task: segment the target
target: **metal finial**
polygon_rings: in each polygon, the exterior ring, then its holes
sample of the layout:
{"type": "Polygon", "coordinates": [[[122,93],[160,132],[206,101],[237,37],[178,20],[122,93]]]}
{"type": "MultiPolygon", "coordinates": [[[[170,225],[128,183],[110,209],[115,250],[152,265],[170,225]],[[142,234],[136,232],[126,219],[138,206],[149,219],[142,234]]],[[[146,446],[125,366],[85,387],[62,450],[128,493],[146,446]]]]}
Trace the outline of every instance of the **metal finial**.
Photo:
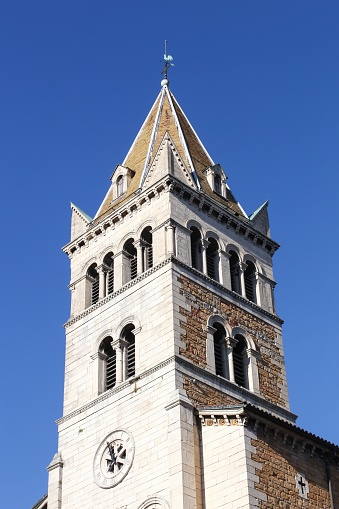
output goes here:
{"type": "Polygon", "coordinates": [[[173,57],[172,56],[167,54],[167,40],[164,41],[165,45],[164,58],[163,60],[164,64],[164,68],[162,72],[160,73],[164,75],[164,79],[160,82],[162,86],[170,84],[167,78],[167,73],[169,68],[175,65],[171,62],[173,61],[173,57]]]}

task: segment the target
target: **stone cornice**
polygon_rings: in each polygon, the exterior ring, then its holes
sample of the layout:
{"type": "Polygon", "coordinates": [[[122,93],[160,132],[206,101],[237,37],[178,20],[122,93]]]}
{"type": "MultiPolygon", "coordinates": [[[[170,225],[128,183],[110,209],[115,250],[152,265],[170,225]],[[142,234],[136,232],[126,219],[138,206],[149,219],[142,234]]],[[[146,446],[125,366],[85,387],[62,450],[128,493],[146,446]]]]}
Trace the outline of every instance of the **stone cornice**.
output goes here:
{"type": "Polygon", "coordinates": [[[83,413],[99,404],[103,401],[110,398],[116,394],[122,391],[133,383],[137,380],[141,380],[158,371],[170,364],[175,363],[175,356],[171,356],[171,357],[152,367],[139,374],[137,374],[124,382],[106,391],[94,399],[84,405],[65,415],[56,421],[57,425],[60,425],[74,417],[83,413]]]}
{"type": "Polygon", "coordinates": [[[298,416],[284,408],[274,404],[262,397],[220,376],[210,372],[188,360],[178,356],[177,355],[176,360],[177,365],[183,367],[183,374],[193,377],[195,385],[200,382],[205,384],[210,383],[215,388],[219,390],[225,390],[227,394],[242,401],[243,404],[248,403],[256,407],[264,408],[267,414],[279,416],[280,419],[294,423],[298,416]],[[201,379],[197,378],[201,375],[201,379]]]}
{"type": "Polygon", "coordinates": [[[269,437],[275,441],[280,440],[284,447],[294,449],[296,454],[305,453],[311,457],[316,457],[320,459],[332,461],[338,468],[339,464],[339,447],[297,426],[293,423],[285,421],[254,406],[245,404],[234,404],[236,405],[214,406],[198,406],[195,413],[198,415],[202,426],[229,426],[232,421],[241,426],[248,426],[256,433],[261,433],[267,440],[269,437]]]}
{"type": "Polygon", "coordinates": [[[293,449],[298,450],[303,453],[308,451],[312,458],[317,452],[318,458],[323,458],[331,451],[332,460],[334,458],[339,468],[339,446],[328,441],[312,433],[297,426],[296,424],[283,420],[276,416],[269,413],[263,409],[253,405],[249,404],[244,406],[245,411],[250,421],[252,426],[255,431],[260,431],[265,435],[271,434],[275,441],[279,436],[285,447],[289,446],[293,449]]]}
{"type": "Polygon", "coordinates": [[[98,221],[92,221],[89,225],[87,231],[76,239],[64,246],[63,251],[71,258],[75,252],[79,250],[100,235],[106,233],[107,228],[113,228],[129,216],[132,217],[133,214],[140,209],[143,204],[147,203],[154,197],[159,197],[164,192],[170,192],[175,194],[180,200],[185,201],[191,206],[195,201],[200,211],[204,211],[206,205],[209,211],[205,211],[208,216],[214,216],[219,224],[224,225],[226,229],[231,229],[237,234],[245,238],[261,248],[272,256],[279,247],[279,244],[255,229],[249,219],[240,216],[203,193],[195,190],[173,176],[167,175],[146,190],[138,193],[104,218],[98,221]]]}
{"type": "Polygon", "coordinates": [[[210,284],[222,291],[222,292],[231,296],[237,301],[241,302],[247,306],[250,307],[264,315],[279,323],[279,324],[283,324],[284,322],[281,318],[265,310],[253,302],[247,299],[235,292],[225,287],[218,282],[210,278],[206,275],[202,273],[194,268],[187,265],[181,261],[173,257],[173,262],[177,265],[182,267],[200,278],[200,280],[206,281],[210,284]]]}
{"type": "Polygon", "coordinates": [[[265,310],[253,302],[248,300],[217,282],[206,275],[180,261],[175,256],[171,256],[144,272],[134,279],[130,281],[118,290],[109,295],[83,311],[83,312],[76,316],[72,316],[64,325],[65,329],[91,313],[119,295],[123,293],[140,282],[141,281],[168,264],[171,263],[183,268],[190,272],[200,279],[200,281],[205,281],[219,290],[245,305],[266,316],[278,323],[283,325],[283,321],[277,316],[265,310]]]}

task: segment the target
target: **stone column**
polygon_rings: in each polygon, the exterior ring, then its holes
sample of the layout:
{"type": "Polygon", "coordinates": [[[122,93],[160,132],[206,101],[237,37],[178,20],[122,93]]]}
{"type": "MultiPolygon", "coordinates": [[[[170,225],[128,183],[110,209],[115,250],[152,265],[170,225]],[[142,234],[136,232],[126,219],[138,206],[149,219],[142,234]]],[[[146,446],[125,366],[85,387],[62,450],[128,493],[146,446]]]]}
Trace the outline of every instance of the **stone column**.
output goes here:
{"type": "Polygon", "coordinates": [[[257,359],[259,355],[257,351],[249,347],[244,353],[244,364],[247,368],[247,370],[245,368],[245,376],[247,371],[247,386],[250,390],[256,394],[260,395],[259,382],[257,363],[257,359]]]}
{"type": "Polygon", "coordinates": [[[126,379],[126,370],[125,353],[124,351],[128,344],[125,340],[124,340],[120,338],[111,343],[112,347],[116,352],[116,385],[117,385],[122,382],[126,379]]]}
{"type": "Polygon", "coordinates": [[[105,274],[106,276],[105,271],[102,265],[97,268],[99,275],[99,300],[103,299],[106,295],[106,288],[105,281],[106,279],[105,274]]]}
{"type": "Polygon", "coordinates": [[[254,276],[255,278],[255,286],[254,290],[255,296],[255,303],[259,306],[261,306],[261,295],[259,283],[259,275],[258,271],[256,271],[254,276]]]}
{"type": "Polygon", "coordinates": [[[133,244],[137,251],[137,275],[141,275],[144,270],[144,266],[143,253],[142,243],[141,240],[138,240],[133,243],[133,244]]]}
{"type": "Polygon", "coordinates": [[[238,341],[235,339],[231,337],[227,337],[226,339],[225,337],[226,347],[227,362],[229,373],[229,379],[231,382],[235,382],[234,370],[233,357],[233,349],[237,343],[238,341]]]}
{"type": "Polygon", "coordinates": [[[202,253],[201,251],[202,261],[202,271],[206,276],[207,274],[207,263],[206,250],[209,244],[209,241],[205,239],[201,239],[201,245],[202,253]]]}
{"type": "Polygon", "coordinates": [[[240,287],[241,285],[240,291],[240,295],[243,295],[241,296],[246,297],[245,284],[244,271],[246,270],[247,266],[247,264],[243,262],[240,262],[239,264],[240,282],[240,287]]]}

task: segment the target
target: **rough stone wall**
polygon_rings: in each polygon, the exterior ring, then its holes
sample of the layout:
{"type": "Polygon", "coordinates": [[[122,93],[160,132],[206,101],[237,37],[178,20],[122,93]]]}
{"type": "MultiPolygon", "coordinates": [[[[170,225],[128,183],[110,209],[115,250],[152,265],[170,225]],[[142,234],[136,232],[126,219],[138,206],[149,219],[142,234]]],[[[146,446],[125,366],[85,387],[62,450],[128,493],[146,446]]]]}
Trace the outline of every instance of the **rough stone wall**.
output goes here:
{"type": "Polygon", "coordinates": [[[239,404],[241,401],[234,398],[200,381],[199,380],[199,384],[195,384],[191,378],[185,377],[184,383],[184,387],[187,395],[195,407],[196,406],[211,406],[228,405],[239,404]]]}
{"type": "MultiPolygon", "coordinates": [[[[252,439],[251,443],[255,448],[256,452],[251,454],[251,459],[261,464],[262,468],[256,470],[256,474],[259,478],[259,482],[255,483],[255,488],[267,495],[267,501],[260,500],[258,507],[262,509],[293,509],[298,508],[323,509],[331,507],[324,459],[316,450],[312,457],[311,447],[306,447],[303,452],[301,441],[293,445],[291,438],[284,441],[283,436],[278,435],[274,441],[273,432],[267,432],[265,436],[263,431],[259,431],[257,439],[252,439]],[[296,476],[298,472],[304,474],[309,488],[307,499],[301,496],[296,486],[296,476]]],[[[331,470],[332,486],[334,501],[334,507],[339,507],[339,472],[332,463],[331,470]]]]}
{"type": "Polygon", "coordinates": [[[185,332],[181,338],[186,347],[180,349],[180,354],[184,357],[204,368],[206,367],[206,327],[208,319],[212,314],[218,314],[226,318],[230,328],[240,327],[247,331],[253,340],[260,355],[258,362],[259,383],[261,395],[269,401],[280,406],[287,407],[286,401],[282,396],[282,388],[286,385],[283,354],[282,349],[278,345],[277,337],[278,333],[277,329],[269,323],[211,292],[210,290],[183,276],[179,276],[178,280],[181,285],[181,294],[185,296],[187,302],[190,306],[190,310],[180,307],[179,311],[182,317],[180,325],[185,332]]]}

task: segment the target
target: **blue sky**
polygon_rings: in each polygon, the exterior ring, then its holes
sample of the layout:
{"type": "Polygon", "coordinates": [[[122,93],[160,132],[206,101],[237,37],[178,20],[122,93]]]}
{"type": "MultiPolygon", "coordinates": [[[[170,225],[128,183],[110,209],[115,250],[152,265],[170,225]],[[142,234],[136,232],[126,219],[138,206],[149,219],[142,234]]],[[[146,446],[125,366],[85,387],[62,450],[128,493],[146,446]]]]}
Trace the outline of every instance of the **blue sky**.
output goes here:
{"type": "Polygon", "coordinates": [[[1,256],[3,280],[1,296],[2,332],[1,390],[3,414],[1,421],[3,487],[0,496],[1,507],[28,509],[47,491],[47,466],[57,449],[57,428],[54,422],[62,413],[64,334],[62,325],[69,317],[69,262],[60,249],[70,240],[70,200],[92,216],[105,195],[113,169],[121,163],[160,88],[164,38],[176,62],[170,77],[172,90],[213,159],[221,164],[229,177],[229,185],[248,214],[269,198],[272,237],[282,245],[274,257],[277,309],[284,321],[284,341],[291,405],[301,427],[338,444],[338,323],[338,245],[337,234],[339,107],[338,34],[339,2],[327,0],[286,0],[160,1],[14,0],[0,2],[0,119],[3,232],[1,256]]]}

